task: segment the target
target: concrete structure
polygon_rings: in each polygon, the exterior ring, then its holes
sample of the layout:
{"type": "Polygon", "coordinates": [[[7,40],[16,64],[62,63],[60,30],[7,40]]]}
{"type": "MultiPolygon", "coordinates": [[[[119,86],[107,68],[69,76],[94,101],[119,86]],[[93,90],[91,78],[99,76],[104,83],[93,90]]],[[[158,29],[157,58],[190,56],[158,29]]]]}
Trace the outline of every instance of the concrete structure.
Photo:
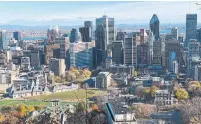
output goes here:
{"type": "Polygon", "coordinates": [[[187,65],[188,75],[192,77],[193,77],[195,66],[194,68],[195,63],[199,62],[200,56],[199,58],[199,53],[200,49],[199,51],[200,42],[199,42],[195,39],[191,39],[188,45],[188,52],[187,63],[188,63],[187,65]]]}
{"type": "Polygon", "coordinates": [[[135,69],[135,67],[133,66],[119,65],[111,65],[108,70],[109,72],[114,74],[119,73],[126,73],[132,75],[134,73],[135,69]]]}
{"type": "Polygon", "coordinates": [[[142,43],[138,45],[137,46],[137,67],[139,68],[143,68],[148,66],[148,51],[149,53],[148,47],[148,43],[144,43],[142,40],[142,43]]]}
{"type": "Polygon", "coordinates": [[[173,98],[174,98],[172,94],[167,91],[169,90],[157,90],[155,94],[155,103],[157,106],[161,106],[172,105],[173,103],[173,98]]]}
{"type": "Polygon", "coordinates": [[[21,60],[21,69],[24,70],[30,70],[31,66],[30,65],[30,58],[28,57],[22,57],[21,60]]]}
{"type": "MultiPolygon", "coordinates": [[[[148,43],[148,62],[149,60],[148,65],[152,65],[153,63],[153,46],[154,38],[153,34],[149,29],[147,33],[148,35],[149,33],[147,41],[148,43]]],[[[157,43],[157,45],[158,45],[158,44],[157,43]]]]}
{"type": "Polygon", "coordinates": [[[1,30],[0,33],[0,50],[4,50],[8,49],[8,45],[7,36],[6,30],[1,30]]]}
{"type": "Polygon", "coordinates": [[[94,41],[90,42],[80,42],[80,41],[76,43],[70,43],[70,67],[88,68],[93,68],[93,48],[95,47],[95,43],[94,41]]]}
{"type": "Polygon", "coordinates": [[[31,63],[30,63],[32,67],[34,67],[36,69],[40,68],[41,64],[40,53],[39,51],[32,51],[31,54],[31,63]]]}
{"type": "Polygon", "coordinates": [[[26,78],[17,78],[13,80],[13,84],[10,88],[8,92],[9,96],[9,97],[14,98],[19,98],[29,96],[41,95],[45,94],[50,91],[49,90],[46,85],[47,82],[46,81],[44,78],[45,78],[45,76],[40,74],[36,74],[38,75],[34,75],[34,77],[26,78]]]}
{"type": "Polygon", "coordinates": [[[69,53],[68,49],[69,51],[70,44],[69,37],[56,37],[55,42],[55,43],[60,44],[60,58],[65,59],[67,56],[67,50],[69,53]]]}
{"type": "Polygon", "coordinates": [[[100,72],[96,77],[96,88],[103,89],[107,89],[111,84],[110,79],[111,81],[111,76],[109,72],[100,72]]]}
{"type": "Polygon", "coordinates": [[[60,44],[48,44],[50,45],[46,45],[45,48],[44,53],[45,51],[45,64],[49,64],[49,60],[52,58],[58,58],[59,56],[60,55],[55,55],[57,52],[58,50],[60,54],[60,44]]]}
{"type": "Polygon", "coordinates": [[[179,28],[175,27],[171,29],[171,33],[172,37],[174,40],[178,40],[178,29],[179,28]]]}
{"type": "Polygon", "coordinates": [[[196,39],[197,27],[197,14],[187,14],[186,17],[186,38],[184,46],[187,47],[188,47],[188,43],[190,42],[190,39],[196,39]]]}
{"type": "Polygon", "coordinates": [[[160,22],[156,14],[154,14],[151,19],[149,24],[150,26],[150,30],[152,31],[156,41],[159,39],[159,32],[160,34],[159,30],[159,26],[160,22]]]}
{"type": "Polygon", "coordinates": [[[178,74],[179,72],[179,65],[177,61],[175,59],[173,62],[173,70],[172,68],[173,72],[173,73],[178,74]]]}
{"type": "Polygon", "coordinates": [[[201,81],[201,65],[196,65],[195,67],[194,80],[201,81]]]}
{"type": "Polygon", "coordinates": [[[153,44],[153,57],[152,64],[155,65],[162,65],[162,42],[160,41],[154,41],[153,44]]]}
{"type": "Polygon", "coordinates": [[[123,64],[123,50],[124,52],[123,45],[123,41],[114,41],[112,44],[112,62],[115,64],[123,64]]]}
{"type": "Polygon", "coordinates": [[[51,26],[48,30],[47,33],[48,43],[52,44],[53,43],[55,42],[55,38],[61,35],[61,32],[58,26],[56,25],[52,28],[51,26]]]}
{"type": "Polygon", "coordinates": [[[55,72],[53,73],[57,76],[62,76],[63,75],[64,77],[65,73],[65,67],[66,69],[65,65],[65,61],[66,60],[62,59],[51,58],[50,61],[49,66],[49,70],[53,72],[55,72]]]}
{"type": "Polygon", "coordinates": [[[181,58],[180,54],[181,56],[180,51],[180,45],[179,41],[175,40],[171,40],[169,41],[165,41],[164,44],[164,49],[162,51],[163,55],[162,56],[162,63],[165,68],[169,70],[170,70],[172,62],[173,62],[173,60],[178,60],[177,61],[179,64],[180,60],[180,56],[181,58]],[[174,55],[174,59],[173,58],[172,59],[172,61],[171,58],[173,54],[170,53],[175,53],[174,55]],[[171,61],[171,62],[170,64],[170,59],[171,61]]]}
{"type": "Polygon", "coordinates": [[[124,64],[128,65],[132,65],[136,66],[137,62],[137,51],[136,40],[134,36],[133,38],[133,34],[130,34],[125,36],[124,45],[124,64]]]}
{"type": "Polygon", "coordinates": [[[194,57],[199,56],[199,53],[200,49],[199,51],[200,41],[199,43],[196,39],[192,39],[189,41],[188,48],[188,58],[190,58],[194,57]]]}
{"type": "Polygon", "coordinates": [[[20,41],[21,39],[21,32],[20,31],[16,31],[14,32],[13,33],[13,38],[15,38],[15,40],[20,41]]]}
{"type": "Polygon", "coordinates": [[[119,30],[116,34],[116,40],[120,41],[124,41],[124,40],[126,33],[127,32],[124,32],[120,30],[120,32],[119,30]]]}

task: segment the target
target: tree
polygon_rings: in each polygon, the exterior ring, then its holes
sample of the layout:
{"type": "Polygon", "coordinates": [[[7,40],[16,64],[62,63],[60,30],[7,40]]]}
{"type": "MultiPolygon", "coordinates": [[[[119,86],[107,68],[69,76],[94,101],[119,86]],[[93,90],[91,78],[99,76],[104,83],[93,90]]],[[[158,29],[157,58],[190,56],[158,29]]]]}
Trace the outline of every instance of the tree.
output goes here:
{"type": "Polygon", "coordinates": [[[26,106],[26,110],[27,112],[31,112],[35,111],[35,108],[32,106],[26,106]]]}
{"type": "Polygon", "coordinates": [[[153,97],[154,97],[157,90],[159,90],[159,88],[155,86],[152,86],[150,90],[150,92],[152,96],[153,97]]]}
{"type": "Polygon", "coordinates": [[[186,90],[182,88],[178,88],[176,92],[176,96],[178,100],[185,100],[189,98],[188,92],[186,90]]]}
{"type": "Polygon", "coordinates": [[[75,73],[74,73],[70,71],[66,71],[65,77],[66,79],[66,81],[70,82],[75,80],[76,78],[76,77],[75,73]]]}
{"type": "Polygon", "coordinates": [[[82,72],[88,77],[92,76],[91,75],[91,72],[87,69],[84,69],[82,72]]]}
{"type": "Polygon", "coordinates": [[[79,112],[83,112],[85,110],[84,103],[80,102],[76,105],[76,111],[79,112]]]}
{"type": "Polygon", "coordinates": [[[26,107],[24,105],[20,105],[17,109],[19,113],[19,116],[22,118],[26,116],[26,107]]]}
{"type": "Polygon", "coordinates": [[[136,117],[141,118],[149,118],[152,113],[155,112],[155,108],[154,105],[148,104],[140,104],[138,105],[132,106],[131,109],[135,111],[136,115],[136,117]]]}
{"type": "Polygon", "coordinates": [[[99,111],[99,108],[97,104],[93,104],[92,109],[93,110],[99,111]]]}
{"type": "Polygon", "coordinates": [[[182,120],[183,121],[182,123],[186,124],[190,124],[194,123],[195,124],[199,124],[200,121],[201,123],[201,98],[199,97],[196,97],[192,98],[193,99],[187,101],[185,104],[181,104],[177,106],[177,109],[180,111],[182,120]]]}
{"type": "Polygon", "coordinates": [[[5,119],[2,113],[0,113],[0,123],[2,123],[5,119]]]}

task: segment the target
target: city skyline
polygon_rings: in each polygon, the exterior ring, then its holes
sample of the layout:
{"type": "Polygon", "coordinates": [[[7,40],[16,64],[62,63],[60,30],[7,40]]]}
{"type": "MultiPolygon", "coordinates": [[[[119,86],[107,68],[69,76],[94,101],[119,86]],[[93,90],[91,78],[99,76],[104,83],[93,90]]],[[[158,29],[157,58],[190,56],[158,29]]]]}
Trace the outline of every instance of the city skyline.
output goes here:
{"type": "Polygon", "coordinates": [[[65,26],[74,25],[82,25],[85,20],[89,20],[95,22],[95,19],[101,17],[105,14],[110,17],[115,18],[115,24],[141,24],[148,23],[153,14],[157,14],[161,24],[176,23],[185,23],[185,18],[187,13],[189,13],[189,3],[190,5],[190,12],[198,14],[198,23],[201,22],[201,18],[199,18],[201,16],[199,8],[201,8],[201,6],[197,6],[195,3],[197,2],[137,2],[38,2],[0,2],[0,14],[4,17],[0,22],[1,25],[5,24],[16,25],[36,26],[53,25],[67,25],[65,26]],[[16,7],[18,9],[12,9],[16,7]]]}

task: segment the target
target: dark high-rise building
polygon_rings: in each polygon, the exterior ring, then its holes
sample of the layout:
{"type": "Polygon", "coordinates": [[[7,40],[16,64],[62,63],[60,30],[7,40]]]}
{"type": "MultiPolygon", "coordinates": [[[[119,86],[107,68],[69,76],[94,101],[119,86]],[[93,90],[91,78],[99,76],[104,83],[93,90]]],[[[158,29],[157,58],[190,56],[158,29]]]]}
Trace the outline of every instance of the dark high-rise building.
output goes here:
{"type": "Polygon", "coordinates": [[[41,64],[40,52],[35,50],[36,51],[32,51],[31,54],[31,66],[35,68],[36,69],[40,68],[41,64]]]}
{"type": "Polygon", "coordinates": [[[197,39],[201,44],[201,28],[197,30],[197,39]]]}
{"type": "Polygon", "coordinates": [[[159,39],[159,26],[160,22],[156,14],[154,14],[151,19],[150,22],[150,30],[152,31],[156,41],[157,40],[159,39]]]}
{"type": "Polygon", "coordinates": [[[115,64],[123,64],[123,41],[114,41],[112,44],[112,62],[115,64]]]}
{"type": "Polygon", "coordinates": [[[138,45],[137,46],[137,66],[140,68],[147,67],[148,63],[148,43],[143,43],[138,45]]]}
{"type": "Polygon", "coordinates": [[[85,21],[84,23],[84,27],[86,27],[90,28],[90,35],[91,39],[94,39],[93,26],[93,22],[91,21],[85,21]]]}
{"type": "Polygon", "coordinates": [[[96,66],[98,66],[104,63],[106,58],[107,52],[105,51],[107,51],[106,36],[106,31],[103,25],[98,25],[96,29],[95,35],[96,35],[95,43],[96,51],[96,66]]]}
{"type": "Polygon", "coordinates": [[[84,27],[89,27],[93,28],[93,22],[91,21],[85,21],[84,23],[84,27]]]}
{"type": "Polygon", "coordinates": [[[188,42],[189,44],[190,39],[196,39],[197,27],[197,14],[187,14],[186,17],[186,38],[184,46],[187,47],[188,47],[188,42]]]}
{"type": "Polygon", "coordinates": [[[83,43],[84,42],[91,42],[92,38],[92,36],[91,27],[83,27],[79,28],[79,30],[80,34],[81,33],[83,43]]]}
{"type": "Polygon", "coordinates": [[[21,40],[21,32],[17,31],[13,32],[13,38],[15,38],[15,40],[19,40],[17,41],[21,40]]]}

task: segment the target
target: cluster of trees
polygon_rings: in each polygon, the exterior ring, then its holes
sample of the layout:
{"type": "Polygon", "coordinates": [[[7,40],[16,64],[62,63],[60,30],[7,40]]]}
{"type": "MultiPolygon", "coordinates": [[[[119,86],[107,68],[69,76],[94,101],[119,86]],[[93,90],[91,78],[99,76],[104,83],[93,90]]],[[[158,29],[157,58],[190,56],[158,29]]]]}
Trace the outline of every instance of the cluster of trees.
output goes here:
{"type": "Polygon", "coordinates": [[[181,114],[182,119],[180,120],[184,121],[181,123],[186,124],[199,124],[201,121],[201,98],[199,97],[196,97],[192,98],[193,99],[187,101],[185,104],[181,104],[178,106],[177,107],[178,111],[179,109],[181,114]]]}
{"type": "Polygon", "coordinates": [[[81,83],[86,80],[90,78],[91,74],[91,71],[90,70],[86,68],[81,70],[82,69],[73,68],[69,68],[71,69],[65,72],[65,76],[61,76],[49,75],[50,79],[48,80],[53,80],[50,82],[55,83],[55,82],[58,83],[73,82],[77,83],[81,83]]]}
{"type": "Polygon", "coordinates": [[[150,118],[151,114],[155,112],[156,112],[156,107],[154,105],[148,104],[138,104],[140,105],[135,105],[130,108],[133,110],[134,110],[137,118],[150,118]]]}
{"type": "Polygon", "coordinates": [[[159,88],[155,86],[150,87],[146,88],[148,87],[139,86],[137,87],[136,87],[134,91],[134,95],[137,95],[139,97],[143,97],[148,101],[153,99],[155,95],[156,92],[159,88]]]}
{"type": "Polygon", "coordinates": [[[11,124],[21,123],[25,123],[26,119],[30,112],[33,112],[35,110],[40,110],[44,107],[40,106],[28,106],[21,105],[17,106],[6,106],[1,108],[0,117],[0,123],[11,124]]]}

